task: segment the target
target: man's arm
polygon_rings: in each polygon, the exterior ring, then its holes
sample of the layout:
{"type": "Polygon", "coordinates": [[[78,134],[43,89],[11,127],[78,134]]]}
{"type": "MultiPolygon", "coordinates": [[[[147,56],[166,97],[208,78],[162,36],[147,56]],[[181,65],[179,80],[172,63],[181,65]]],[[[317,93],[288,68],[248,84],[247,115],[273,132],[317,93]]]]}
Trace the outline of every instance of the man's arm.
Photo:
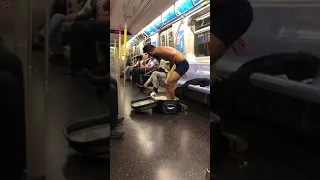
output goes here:
{"type": "Polygon", "coordinates": [[[78,15],[79,17],[84,16],[90,13],[91,15],[91,7],[90,6],[91,0],[87,0],[85,4],[82,9],[78,12],[76,13],[77,17],[78,15]]]}

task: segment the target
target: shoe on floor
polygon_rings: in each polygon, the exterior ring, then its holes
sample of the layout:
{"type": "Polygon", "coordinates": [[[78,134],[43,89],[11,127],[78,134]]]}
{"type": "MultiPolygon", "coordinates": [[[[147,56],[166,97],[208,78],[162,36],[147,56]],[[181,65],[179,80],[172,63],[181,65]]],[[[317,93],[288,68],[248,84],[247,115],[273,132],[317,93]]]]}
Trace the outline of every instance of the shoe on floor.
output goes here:
{"type": "Polygon", "coordinates": [[[124,131],[119,129],[119,128],[115,127],[117,128],[114,128],[113,131],[112,129],[110,134],[112,139],[122,138],[125,133],[124,131]]]}
{"type": "Polygon", "coordinates": [[[155,97],[157,93],[156,94],[153,90],[150,94],[150,96],[155,97]]]}

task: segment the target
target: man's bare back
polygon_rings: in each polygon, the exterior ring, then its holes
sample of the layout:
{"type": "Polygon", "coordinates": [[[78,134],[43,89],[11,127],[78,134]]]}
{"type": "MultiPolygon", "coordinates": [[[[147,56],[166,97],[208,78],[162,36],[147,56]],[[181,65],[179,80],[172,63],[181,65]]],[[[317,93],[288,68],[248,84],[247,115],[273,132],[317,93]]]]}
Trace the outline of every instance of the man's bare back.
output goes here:
{"type": "Polygon", "coordinates": [[[155,47],[154,54],[152,55],[158,56],[162,59],[165,60],[170,61],[170,64],[177,64],[182,61],[186,59],[185,58],[182,53],[177,50],[174,48],[166,46],[155,47]]]}

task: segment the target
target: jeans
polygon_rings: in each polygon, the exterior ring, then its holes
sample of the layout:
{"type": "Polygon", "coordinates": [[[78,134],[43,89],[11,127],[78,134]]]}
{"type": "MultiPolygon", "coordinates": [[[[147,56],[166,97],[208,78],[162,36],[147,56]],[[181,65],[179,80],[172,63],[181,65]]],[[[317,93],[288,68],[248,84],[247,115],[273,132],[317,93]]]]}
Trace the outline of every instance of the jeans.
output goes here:
{"type": "Polygon", "coordinates": [[[137,84],[135,83],[141,84],[141,75],[145,74],[145,72],[146,72],[144,68],[140,68],[136,67],[137,68],[133,68],[132,73],[132,84],[137,84]]]}
{"type": "Polygon", "coordinates": [[[158,88],[159,84],[159,82],[161,79],[165,79],[166,77],[166,73],[157,71],[154,71],[149,78],[144,85],[144,86],[148,86],[152,81],[153,87],[158,88]]]}
{"type": "MultiPolygon", "coordinates": [[[[49,36],[49,42],[51,50],[54,53],[62,53],[63,51],[63,33],[69,29],[72,25],[75,22],[71,20],[67,20],[66,15],[57,13],[53,15],[50,21],[49,36]]],[[[45,37],[45,26],[40,32],[39,34],[44,37],[45,37]]]]}
{"type": "Polygon", "coordinates": [[[126,79],[130,79],[130,71],[131,67],[130,66],[126,66],[124,70],[125,78],[126,79]]]}
{"type": "Polygon", "coordinates": [[[110,79],[110,89],[108,94],[109,98],[110,106],[110,119],[111,117],[110,123],[110,127],[112,131],[117,125],[118,109],[118,96],[117,85],[117,81],[115,79],[111,78],[110,79]]]}

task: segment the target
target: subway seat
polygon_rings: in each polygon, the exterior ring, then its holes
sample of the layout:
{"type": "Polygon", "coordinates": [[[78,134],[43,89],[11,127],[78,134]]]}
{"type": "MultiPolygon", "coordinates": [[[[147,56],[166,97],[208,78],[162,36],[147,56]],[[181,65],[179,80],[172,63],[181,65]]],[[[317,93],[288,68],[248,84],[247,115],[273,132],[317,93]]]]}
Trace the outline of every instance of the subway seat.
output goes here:
{"type": "MultiPolygon", "coordinates": [[[[181,86],[186,82],[193,79],[199,78],[203,78],[210,79],[210,64],[208,63],[190,63],[189,65],[189,69],[187,73],[188,78],[179,78],[181,79],[177,81],[178,86],[181,86]]],[[[201,87],[198,85],[188,85],[188,89],[200,92],[200,93],[209,94],[210,94],[210,86],[205,87],[201,87]]]]}
{"type": "MultiPolygon", "coordinates": [[[[250,77],[250,84],[256,87],[270,91],[273,91],[284,95],[289,96],[306,101],[312,103],[320,104],[320,75],[314,78],[312,83],[307,84],[302,82],[296,81],[291,80],[286,78],[260,73],[253,73],[250,77]]],[[[234,72],[243,64],[256,57],[232,57],[228,56],[223,58],[218,62],[216,67],[217,69],[217,75],[223,78],[227,78],[234,72]]]]}

